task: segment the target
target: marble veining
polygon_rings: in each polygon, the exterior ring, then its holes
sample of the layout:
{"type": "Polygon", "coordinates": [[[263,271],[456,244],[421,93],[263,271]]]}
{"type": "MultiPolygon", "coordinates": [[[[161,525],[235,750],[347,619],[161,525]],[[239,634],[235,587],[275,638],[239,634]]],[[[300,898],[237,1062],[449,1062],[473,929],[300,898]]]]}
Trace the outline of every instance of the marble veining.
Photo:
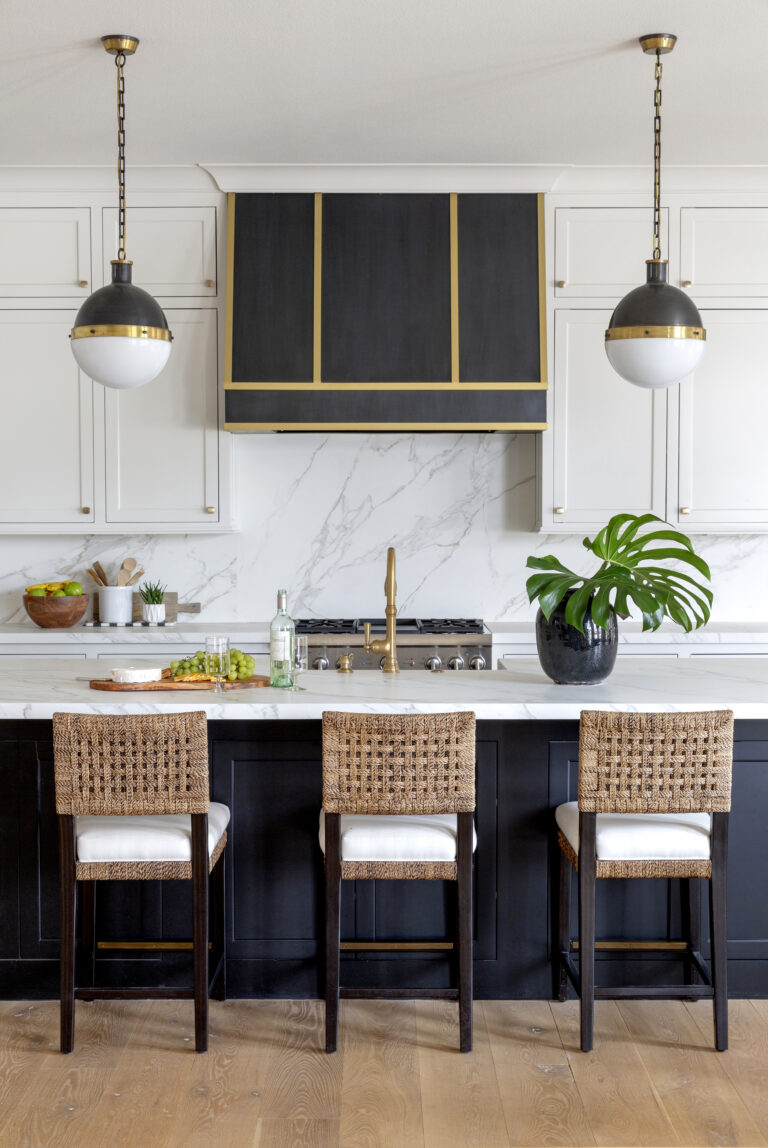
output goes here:
{"type": "Polygon", "coordinates": [[[326,709],[379,713],[474,711],[480,720],[577,720],[582,709],[679,712],[689,710],[732,708],[737,718],[768,719],[768,659],[722,657],[679,661],[644,657],[621,660],[608,680],[596,686],[563,686],[552,683],[531,659],[507,659],[504,670],[472,674],[431,673],[414,670],[391,676],[359,672],[350,676],[327,672],[308,672],[301,677],[302,690],[294,692],[265,688],[229,692],[219,698],[212,692],[142,692],[108,693],[90,690],[87,678],[104,675],[104,661],[59,658],[49,664],[26,658],[15,658],[12,665],[0,664],[0,719],[48,719],[59,710],[82,713],[148,713],[204,710],[210,720],[318,720],[326,709]]]}
{"type": "MultiPolygon", "coordinates": [[[[227,535],[3,536],[0,542],[0,624],[24,619],[21,593],[25,585],[58,575],[77,576],[90,589],[86,569],[96,558],[114,572],[127,554],[135,556],[150,578],[162,580],[185,600],[202,602],[202,621],[243,622],[272,616],[276,587],[286,585],[293,614],[382,614],[386,546],[397,546],[399,602],[402,615],[464,615],[532,623],[535,613],[524,592],[526,556],[553,552],[564,563],[586,571],[591,564],[578,536],[542,535],[534,533],[536,505],[535,434],[322,434],[234,435],[235,485],[241,533],[227,535]]],[[[747,603],[755,622],[768,621],[768,602],[762,592],[763,572],[768,562],[768,536],[697,536],[696,547],[712,565],[715,591],[714,620],[743,620],[747,603]]]]}

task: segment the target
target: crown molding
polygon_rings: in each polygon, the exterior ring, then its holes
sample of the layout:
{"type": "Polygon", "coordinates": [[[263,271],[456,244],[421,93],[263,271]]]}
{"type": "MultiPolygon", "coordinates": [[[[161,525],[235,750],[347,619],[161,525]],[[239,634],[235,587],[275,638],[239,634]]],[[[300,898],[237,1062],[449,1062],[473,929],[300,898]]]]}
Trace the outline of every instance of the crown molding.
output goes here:
{"type": "MultiPolygon", "coordinates": [[[[200,164],[223,192],[442,192],[447,190],[463,192],[633,193],[650,194],[652,172],[649,166],[623,167],[562,165],[420,164],[345,165],[204,164],[200,164]]],[[[663,169],[663,187],[665,192],[731,191],[736,192],[768,191],[768,165],[731,167],[668,166],[663,169]]]]}
{"type": "MultiPolygon", "coordinates": [[[[116,192],[116,168],[112,165],[70,167],[60,166],[0,166],[0,192],[44,192],[48,191],[87,192],[116,192]]],[[[170,166],[128,166],[127,173],[128,196],[135,192],[169,191],[214,192],[218,190],[214,178],[198,165],[170,166]]]]}

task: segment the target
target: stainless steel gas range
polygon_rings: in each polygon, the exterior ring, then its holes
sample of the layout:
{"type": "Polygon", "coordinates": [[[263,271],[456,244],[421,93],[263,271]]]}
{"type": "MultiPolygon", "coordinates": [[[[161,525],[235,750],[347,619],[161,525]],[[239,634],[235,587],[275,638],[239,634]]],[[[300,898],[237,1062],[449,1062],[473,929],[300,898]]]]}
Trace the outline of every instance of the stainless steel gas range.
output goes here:
{"type": "MultiPolygon", "coordinates": [[[[405,619],[397,618],[397,656],[400,669],[453,670],[490,670],[492,637],[481,619],[405,619]]],[[[321,670],[338,668],[340,657],[351,654],[353,670],[381,670],[384,656],[366,652],[364,646],[364,624],[370,622],[372,635],[383,635],[386,628],[384,618],[336,619],[296,619],[296,633],[309,635],[309,664],[312,669],[321,670]]]]}

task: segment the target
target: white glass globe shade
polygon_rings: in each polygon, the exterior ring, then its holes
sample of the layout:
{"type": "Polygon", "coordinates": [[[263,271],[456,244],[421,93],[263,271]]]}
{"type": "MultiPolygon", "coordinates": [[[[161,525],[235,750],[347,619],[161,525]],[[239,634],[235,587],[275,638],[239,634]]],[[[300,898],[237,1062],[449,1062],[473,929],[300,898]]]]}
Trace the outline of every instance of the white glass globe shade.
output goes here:
{"type": "Polygon", "coordinates": [[[638,386],[652,389],[667,388],[679,382],[695,369],[703,354],[705,343],[703,339],[686,338],[640,337],[635,338],[608,339],[605,344],[607,356],[614,370],[624,379],[638,386]]]}
{"type": "Polygon", "coordinates": [[[80,367],[89,377],[105,386],[116,389],[132,389],[146,384],[160,373],[169,359],[172,344],[169,340],[118,335],[120,336],[95,336],[72,339],[70,344],[75,358],[80,367]]]}

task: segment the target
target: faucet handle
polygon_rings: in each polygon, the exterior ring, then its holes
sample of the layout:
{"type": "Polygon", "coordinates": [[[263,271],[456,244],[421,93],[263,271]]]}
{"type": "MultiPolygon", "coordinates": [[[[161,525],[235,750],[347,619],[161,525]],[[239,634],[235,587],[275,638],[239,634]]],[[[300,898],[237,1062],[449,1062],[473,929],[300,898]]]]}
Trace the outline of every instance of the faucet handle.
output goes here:
{"type": "Polygon", "coordinates": [[[366,651],[369,651],[371,642],[371,622],[364,622],[364,647],[366,651]]]}

